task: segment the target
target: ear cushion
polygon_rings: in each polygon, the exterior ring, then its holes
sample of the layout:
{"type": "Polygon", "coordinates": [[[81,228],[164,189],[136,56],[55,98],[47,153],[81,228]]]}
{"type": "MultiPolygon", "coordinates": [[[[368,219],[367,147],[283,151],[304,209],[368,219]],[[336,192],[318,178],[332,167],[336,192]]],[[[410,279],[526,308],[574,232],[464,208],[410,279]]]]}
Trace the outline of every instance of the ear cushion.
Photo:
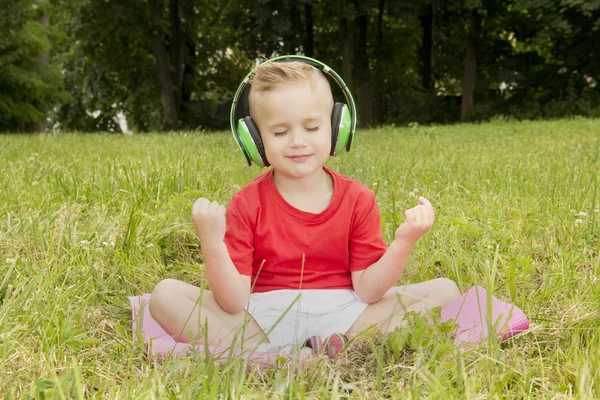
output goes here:
{"type": "Polygon", "coordinates": [[[331,130],[332,134],[330,155],[333,156],[342,151],[347,146],[350,132],[350,125],[348,120],[350,113],[346,104],[338,102],[334,104],[331,119],[332,126],[331,130]]]}
{"type": "Polygon", "coordinates": [[[252,161],[256,164],[260,166],[268,166],[270,165],[267,160],[265,151],[261,136],[258,128],[250,116],[248,116],[241,119],[244,125],[251,140],[248,144],[245,143],[247,151],[251,155],[252,161]]]}

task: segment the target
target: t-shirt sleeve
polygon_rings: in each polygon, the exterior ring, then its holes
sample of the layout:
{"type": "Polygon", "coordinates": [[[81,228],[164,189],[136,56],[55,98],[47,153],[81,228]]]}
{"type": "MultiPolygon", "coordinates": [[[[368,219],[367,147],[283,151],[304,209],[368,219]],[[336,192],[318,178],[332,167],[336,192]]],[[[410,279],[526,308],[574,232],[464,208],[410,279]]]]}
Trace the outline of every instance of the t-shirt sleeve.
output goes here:
{"type": "Polygon", "coordinates": [[[254,237],[253,231],[240,196],[234,195],[226,210],[226,224],[225,243],[232,261],[240,274],[250,276],[252,275],[252,266],[254,251],[253,239],[254,237]]]}
{"type": "Polygon", "coordinates": [[[350,271],[355,271],[364,270],[374,263],[379,260],[386,250],[388,246],[384,243],[380,222],[380,215],[373,191],[366,190],[360,194],[355,208],[355,212],[353,224],[349,242],[349,261],[350,271]]]}

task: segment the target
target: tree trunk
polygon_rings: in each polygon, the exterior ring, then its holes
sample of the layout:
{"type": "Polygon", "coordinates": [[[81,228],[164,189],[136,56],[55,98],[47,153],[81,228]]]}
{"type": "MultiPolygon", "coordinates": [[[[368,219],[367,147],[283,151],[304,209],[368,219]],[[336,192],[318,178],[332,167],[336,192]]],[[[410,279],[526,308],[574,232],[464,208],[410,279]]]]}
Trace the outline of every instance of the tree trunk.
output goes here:
{"type": "Polygon", "coordinates": [[[170,45],[171,61],[173,73],[173,81],[175,90],[174,94],[177,111],[181,109],[181,105],[182,87],[183,83],[184,61],[184,51],[182,30],[181,23],[181,5],[179,0],[170,0],[169,6],[170,8],[171,32],[170,45]]]}
{"type": "Polygon", "coordinates": [[[309,57],[313,57],[314,51],[314,37],[313,14],[313,8],[312,4],[307,3],[305,6],[305,31],[304,50],[304,54],[309,57]]]}
{"type": "MultiPolygon", "coordinates": [[[[24,123],[23,130],[28,133],[38,133],[45,132],[47,127],[45,119],[43,121],[24,123]]],[[[44,64],[45,69],[49,63],[49,51],[44,51],[43,53],[37,54],[37,58],[41,64],[44,64]]],[[[38,18],[38,22],[44,27],[48,27],[50,23],[50,16],[45,12],[38,18]]],[[[37,0],[41,3],[47,3],[49,0],[37,0]]]]}
{"type": "Polygon", "coordinates": [[[168,129],[175,129],[178,124],[178,113],[173,86],[170,76],[168,55],[166,49],[164,36],[160,28],[161,20],[160,0],[149,0],[149,4],[151,9],[152,23],[152,41],[154,54],[156,61],[156,71],[160,89],[160,98],[161,104],[168,129]]]}
{"type": "Polygon", "coordinates": [[[476,87],[477,65],[480,49],[482,32],[483,18],[478,9],[473,9],[471,13],[469,32],[467,40],[467,45],[464,64],[464,74],[462,92],[461,117],[461,121],[465,121],[470,114],[474,105],[474,95],[476,87]]]}
{"type": "Polygon", "coordinates": [[[357,111],[360,116],[361,126],[370,126],[373,122],[373,79],[370,68],[369,58],[367,52],[367,39],[368,17],[365,13],[357,17],[356,22],[358,29],[358,39],[354,50],[356,63],[354,70],[354,74],[353,81],[355,82],[357,102],[357,111]]]}
{"type": "Polygon", "coordinates": [[[301,37],[304,27],[302,26],[302,22],[301,13],[298,8],[298,2],[292,1],[290,5],[290,12],[289,16],[291,25],[291,31],[288,37],[284,37],[284,42],[287,46],[287,54],[296,54],[303,41],[301,37]]]}
{"type": "Polygon", "coordinates": [[[419,50],[420,60],[420,70],[422,81],[422,85],[425,90],[428,91],[433,88],[432,73],[433,68],[432,64],[433,58],[434,32],[434,25],[435,21],[434,8],[432,3],[428,3],[426,7],[425,13],[420,17],[422,29],[422,42],[419,50]]]}
{"type": "Polygon", "coordinates": [[[373,98],[374,105],[373,110],[373,121],[377,124],[381,124],[385,122],[386,106],[384,98],[382,95],[384,92],[383,88],[385,87],[383,68],[382,69],[386,55],[385,51],[383,48],[384,44],[383,39],[383,25],[385,10],[385,0],[380,0],[378,8],[377,27],[376,60],[374,77],[376,81],[375,86],[378,89],[374,91],[373,98]]]}
{"type": "Polygon", "coordinates": [[[353,21],[346,19],[342,19],[340,29],[342,33],[342,55],[343,59],[342,64],[342,78],[350,91],[354,94],[353,69],[355,53],[354,49],[355,47],[356,35],[353,28],[353,21]]]}

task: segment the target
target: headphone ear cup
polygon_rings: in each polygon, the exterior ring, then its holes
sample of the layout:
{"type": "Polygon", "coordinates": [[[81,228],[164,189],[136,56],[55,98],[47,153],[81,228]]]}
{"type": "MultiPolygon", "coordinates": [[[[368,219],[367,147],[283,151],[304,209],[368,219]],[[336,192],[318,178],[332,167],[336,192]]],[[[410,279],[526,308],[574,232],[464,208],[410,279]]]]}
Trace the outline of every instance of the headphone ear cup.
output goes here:
{"type": "Polygon", "coordinates": [[[270,165],[267,160],[261,136],[258,128],[250,116],[246,116],[238,121],[238,133],[243,149],[251,160],[253,162],[261,167],[270,165]]]}
{"type": "Polygon", "coordinates": [[[330,155],[333,156],[341,152],[348,146],[347,150],[349,151],[349,145],[351,125],[351,117],[349,109],[346,104],[338,102],[334,104],[331,118],[332,126],[331,130],[332,134],[332,139],[331,141],[332,145],[330,155]]]}

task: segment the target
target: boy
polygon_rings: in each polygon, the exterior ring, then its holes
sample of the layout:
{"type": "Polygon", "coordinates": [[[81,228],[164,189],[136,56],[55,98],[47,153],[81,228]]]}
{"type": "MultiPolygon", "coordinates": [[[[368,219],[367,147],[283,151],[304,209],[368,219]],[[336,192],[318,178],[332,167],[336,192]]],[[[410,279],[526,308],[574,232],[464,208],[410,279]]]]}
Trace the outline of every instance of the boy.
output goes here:
{"type": "Polygon", "coordinates": [[[153,318],[178,341],[200,340],[206,331],[209,344],[227,346],[237,339],[236,333],[243,332],[243,344],[268,342],[270,346],[305,344],[320,352],[322,339],[328,338],[335,346],[334,356],[346,339],[375,324],[385,330],[392,330],[403,324],[403,314],[409,311],[421,311],[447,304],[460,295],[456,283],[445,278],[391,289],[401,276],[409,255],[416,243],[434,224],[434,209],[427,199],[420,197],[417,206],[405,212],[406,221],[395,231],[395,239],[388,248],[383,241],[378,210],[373,192],[360,183],[337,173],[324,166],[332,147],[332,111],[334,104],[330,86],[324,75],[312,65],[303,61],[265,62],[251,74],[249,100],[251,117],[259,132],[266,164],[273,167],[236,193],[227,208],[204,198],[198,199],[193,206],[192,217],[205,261],[210,292],[176,280],[162,280],[153,291],[149,306],[153,318]]]}

